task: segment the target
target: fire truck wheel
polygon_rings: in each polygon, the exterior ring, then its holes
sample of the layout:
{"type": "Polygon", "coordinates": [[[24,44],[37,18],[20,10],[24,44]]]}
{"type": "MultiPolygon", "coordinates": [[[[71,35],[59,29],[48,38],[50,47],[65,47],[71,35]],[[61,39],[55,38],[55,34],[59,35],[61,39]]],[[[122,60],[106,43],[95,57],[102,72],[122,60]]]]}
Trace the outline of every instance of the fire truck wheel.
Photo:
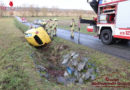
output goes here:
{"type": "Polygon", "coordinates": [[[113,40],[112,33],[109,29],[105,29],[101,32],[101,36],[100,37],[103,44],[109,45],[113,43],[113,40]]]}

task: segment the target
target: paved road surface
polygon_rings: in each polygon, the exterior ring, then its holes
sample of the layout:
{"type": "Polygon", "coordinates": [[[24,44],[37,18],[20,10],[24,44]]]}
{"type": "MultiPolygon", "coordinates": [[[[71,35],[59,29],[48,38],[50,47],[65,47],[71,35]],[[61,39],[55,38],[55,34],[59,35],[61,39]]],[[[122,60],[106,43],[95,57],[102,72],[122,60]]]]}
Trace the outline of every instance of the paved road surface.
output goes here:
{"type": "MultiPolygon", "coordinates": [[[[93,36],[85,34],[80,34],[80,44],[87,46],[87,47],[92,48],[99,51],[109,54],[114,55],[112,56],[117,56],[117,57],[125,59],[130,61],[130,41],[126,44],[118,43],[120,44],[106,45],[102,44],[102,42],[97,38],[93,36]]],[[[57,32],[57,36],[66,40],[72,41],[73,42],[78,43],[78,39],[79,33],[77,32],[74,33],[75,38],[73,39],[70,38],[70,31],[61,29],[58,29],[57,32]]],[[[35,27],[38,27],[38,25],[35,25],[33,24],[28,22],[23,24],[27,25],[30,26],[30,25],[34,25],[35,27]]],[[[20,21],[22,20],[18,17],[15,17],[20,21]]]]}
{"type": "MultiPolygon", "coordinates": [[[[91,48],[98,50],[102,52],[110,54],[124,59],[130,60],[130,42],[129,40],[128,44],[122,44],[122,43],[110,45],[106,45],[102,44],[102,42],[97,38],[93,36],[85,34],[80,34],[80,44],[84,45],[91,48]]],[[[57,32],[57,36],[67,40],[69,40],[73,42],[78,43],[78,39],[79,33],[77,32],[75,32],[75,36],[74,40],[70,38],[70,31],[61,29],[58,29],[57,32]]]]}

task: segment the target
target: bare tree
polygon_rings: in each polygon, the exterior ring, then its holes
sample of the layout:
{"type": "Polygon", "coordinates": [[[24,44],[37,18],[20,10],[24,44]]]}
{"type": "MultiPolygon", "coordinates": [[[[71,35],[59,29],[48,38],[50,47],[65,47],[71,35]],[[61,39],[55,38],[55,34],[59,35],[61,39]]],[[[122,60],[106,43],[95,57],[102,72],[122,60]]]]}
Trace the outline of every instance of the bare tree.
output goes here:
{"type": "Polygon", "coordinates": [[[6,9],[6,8],[2,2],[0,2],[0,17],[4,16],[6,9]]]}
{"type": "Polygon", "coordinates": [[[31,6],[30,4],[29,11],[32,17],[36,16],[35,15],[35,9],[32,4],[31,6]]]}
{"type": "Polygon", "coordinates": [[[47,16],[47,15],[49,11],[49,9],[48,9],[44,7],[44,8],[41,9],[42,14],[43,16],[47,16]]]}
{"type": "Polygon", "coordinates": [[[35,16],[39,16],[39,11],[41,10],[37,7],[36,9],[35,7],[35,16]]]}
{"type": "Polygon", "coordinates": [[[25,4],[23,4],[22,7],[21,15],[24,17],[27,16],[27,8],[25,4]]]}

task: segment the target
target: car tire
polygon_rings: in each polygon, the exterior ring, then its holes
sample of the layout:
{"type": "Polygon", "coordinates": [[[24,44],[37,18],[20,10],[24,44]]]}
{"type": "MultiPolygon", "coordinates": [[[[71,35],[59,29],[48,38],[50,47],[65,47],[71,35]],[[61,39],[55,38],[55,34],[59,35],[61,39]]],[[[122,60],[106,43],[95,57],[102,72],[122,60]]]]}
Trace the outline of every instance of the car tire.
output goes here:
{"type": "Polygon", "coordinates": [[[108,45],[112,44],[114,40],[112,36],[112,33],[110,29],[104,29],[101,33],[100,37],[103,44],[108,45]]]}

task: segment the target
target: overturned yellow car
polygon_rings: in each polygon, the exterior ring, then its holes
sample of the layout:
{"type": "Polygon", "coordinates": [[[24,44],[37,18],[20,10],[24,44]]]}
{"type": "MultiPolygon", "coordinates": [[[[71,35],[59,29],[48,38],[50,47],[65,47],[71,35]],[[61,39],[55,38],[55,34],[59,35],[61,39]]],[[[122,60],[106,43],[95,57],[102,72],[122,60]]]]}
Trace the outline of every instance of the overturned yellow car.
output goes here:
{"type": "Polygon", "coordinates": [[[51,42],[51,41],[50,37],[44,29],[43,27],[37,27],[39,28],[34,28],[29,30],[25,32],[25,38],[28,42],[30,44],[36,47],[43,46],[51,42]]]}

